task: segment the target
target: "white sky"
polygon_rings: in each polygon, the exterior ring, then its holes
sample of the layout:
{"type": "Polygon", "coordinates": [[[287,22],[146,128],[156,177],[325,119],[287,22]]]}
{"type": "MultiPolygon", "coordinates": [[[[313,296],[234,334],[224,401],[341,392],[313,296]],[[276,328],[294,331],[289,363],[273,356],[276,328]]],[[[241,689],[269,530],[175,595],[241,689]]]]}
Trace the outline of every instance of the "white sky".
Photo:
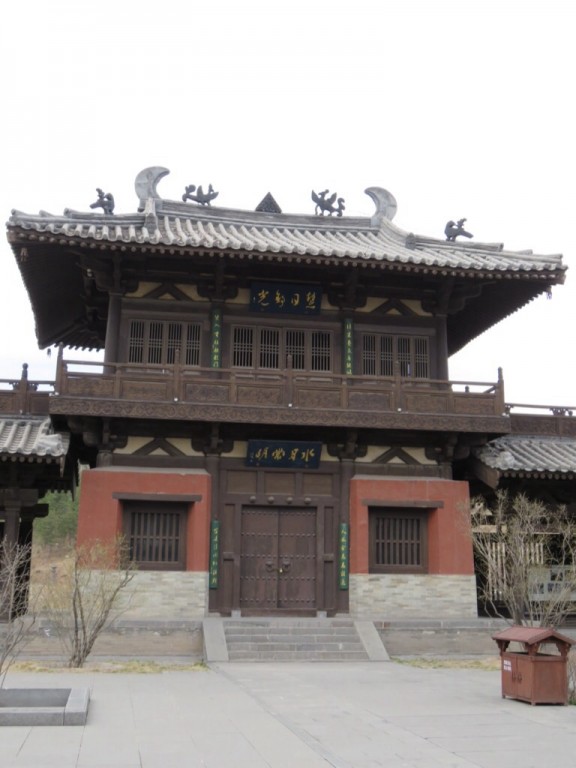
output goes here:
{"type": "MultiPolygon", "coordinates": [[[[395,224],[408,231],[443,239],[445,221],[464,217],[476,240],[544,254],[562,253],[569,270],[566,286],[554,288],[552,301],[542,297],[484,334],[451,360],[451,379],[493,382],[503,367],[507,402],[575,405],[576,224],[574,220],[576,27],[575,4],[553,0],[452,0],[319,0],[212,0],[208,2],[131,0],[29,0],[2,4],[0,11],[0,73],[3,103],[1,209],[6,222],[13,207],[29,213],[89,209],[98,186],[115,195],[117,213],[135,212],[134,176],[146,166],[161,165],[172,171],[158,186],[160,196],[179,200],[186,184],[214,185],[223,206],[253,209],[269,190],[285,212],[314,212],[309,191],[328,188],[346,199],[346,213],[370,216],[375,208],[363,190],[370,185],[386,187],[399,201],[395,224]]],[[[29,362],[31,379],[53,378],[55,361],[37,347],[31,310],[11,250],[4,238],[0,239],[1,325],[0,378],[19,377],[22,363],[29,362]]]]}

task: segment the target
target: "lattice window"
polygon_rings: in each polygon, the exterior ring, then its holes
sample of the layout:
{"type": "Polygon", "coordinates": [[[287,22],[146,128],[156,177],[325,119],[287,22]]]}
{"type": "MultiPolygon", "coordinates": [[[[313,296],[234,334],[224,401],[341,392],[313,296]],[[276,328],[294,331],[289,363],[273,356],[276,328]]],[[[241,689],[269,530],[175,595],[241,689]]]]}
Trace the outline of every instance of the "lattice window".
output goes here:
{"type": "Polygon", "coordinates": [[[362,360],[363,366],[362,371],[364,375],[376,375],[377,371],[376,362],[376,343],[377,339],[375,334],[364,334],[362,338],[362,360]]]}
{"type": "Polygon", "coordinates": [[[429,353],[429,345],[427,337],[414,337],[413,341],[414,353],[414,378],[430,378],[429,353]]]}
{"type": "Polygon", "coordinates": [[[242,367],[253,368],[253,356],[254,344],[253,340],[254,334],[254,329],[249,327],[235,327],[233,331],[233,339],[232,362],[233,367],[242,367]]]}
{"type": "Polygon", "coordinates": [[[128,362],[133,363],[142,363],[144,359],[145,331],[145,325],[144,321],[133,320],[130,324],[129,346],[128,355],[128,362]]]}
{"type": "Polygon", "coordinates": [[[179,362],[177,358],[182,346],[182,325],[178,323],[169,322],[171,323],[167,323],[166,332],[167,332],[166,347],[167,354],[166,361],[169,364],[173,364],[179,362]]]}
{"type": "Polygon", "coordinates": [[[173,503],[137,502],[126,502],[124,512],[124,531],[129,550],[130,560],[138,565],[140,569],[155,570],[180,570],[185,568],[185,547],[186,513],[185,505],[173,503]]]}
{"type": "Polygon", "coordinates": [[[186,324],[186,342],[184,346],[185,352],[185,364],[189,366],[199,366],[201,358],[200,356],[201,346],[201,327],[199,323],[186,324]]]}
{"type": "Polygon", "coordinates": [[[397,357],[400,375],[404,377],[408,377],[413,375],[412,359],[411,350],[412,345],[410,337],[398,337],[396,341],[397,349],[397,357]]]}
{"type": "Polygon", "coordinates": [[[394,352],[395,350],[394,337],[387,335],[383,335],[378,339],[379,343],[379,366],[378,375],[387,376],[394,376],[394,352]]]}
{"type": "Polygon", "coordinates": [[[296,370],[305,370],[305,333],[301,330],[286,330],[286,355],[292,357],[292,367],[296,370]]]}
{"type": "Polygon", "coordinates": [[[372,509],[370,513],[370,572],[398,572],[421,573],[427,571],[427,513],[413,510],[388,510],[372,509]]]}
{"type": "Polygon", "coordinates": [[[153,364],[160,364],[164,361],[162,360],[163,342],[163,336],[164,324],[160,322],[149,322],[148,353],[148,357],[147,362],[153,364]]]}
{"type": "Polygon", "coordinates": [[[397,364],[399,375],[403,377],[424,378],[430,378],[429,347],[429,340],[427,336],[415,336],[367,333],[362,335],[362,375],[371,375],[391,377],[395,374],[395,364],[397,364]]]}
{"type": "Polygon", "coordinates": [[[332,370],[332,333],[325,331],[314,331],[310,332],[294,329],[281,329],[273,327],[256,328],[249,326],[235,326],[232,331],[232,367],[255,368],[271,370],[278,370],[286,367],[290,356],[294,370],[327,371],[332,370]]]}
{"type": "Polygon", "coordinates": [[[200,366],[201,338],[201,323],[186,323],[175,321],[132,320],[129,325],[128,342],[128,362],[135,363],[166,365],[172,365],[180,361],[187,366],[200,366]]]}
{"type": "Polygon", "coordinates": [[[279,358],[280,350],[279,346],[280,336],[278,329],[262,328],[260,332],[259,367],[266,369],[278,369],[279,365],[279,358]]]}
{"type": "Polygon", "coordinates": [[[331,371],[331,335],[329,332],[315,331],[312,334],[311,362],[310,369],[314,371],[331,371]]]}

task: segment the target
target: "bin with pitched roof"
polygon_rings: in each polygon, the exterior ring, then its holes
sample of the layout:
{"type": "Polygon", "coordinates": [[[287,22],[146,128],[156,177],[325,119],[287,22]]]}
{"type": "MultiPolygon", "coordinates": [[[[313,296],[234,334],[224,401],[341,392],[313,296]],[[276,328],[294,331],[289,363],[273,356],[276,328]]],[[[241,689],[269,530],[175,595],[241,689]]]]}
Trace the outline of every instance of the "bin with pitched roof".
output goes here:
{"type": "Polygon", "coordinates": [[[513,626],[493,636],[499,648],[501,660],[502,698],[509,697],[534,704],[568,704],[568,674],[567,663],[570,647],[575,641],[552,628],[513,626]],[[551,652],[545,652],[546,646],[553,647],[551,652]],[[517,650],[509,650],[511,642],[517,650]]]}

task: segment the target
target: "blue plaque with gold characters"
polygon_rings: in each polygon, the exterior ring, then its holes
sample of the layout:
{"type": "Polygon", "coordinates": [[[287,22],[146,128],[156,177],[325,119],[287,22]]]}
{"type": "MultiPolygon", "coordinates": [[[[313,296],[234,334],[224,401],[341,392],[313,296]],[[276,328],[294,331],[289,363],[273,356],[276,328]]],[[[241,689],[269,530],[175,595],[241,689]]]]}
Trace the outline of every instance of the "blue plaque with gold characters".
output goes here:
{"type": "Polygon", "coordinates": [[[319,314],[321,308],[322,292],[320,286],[267,282],[253,282],[251,286],[250,299],[250,311],[280,314],[310,315],[319,314]]]}
{"type": "Polygon", "coordinates": [[[287,468],[314,469],[319,467],[322,446],[321,442],[287,441],[259,440],[249,440],[246,461],[247,466],[257,466],[287,468]]]}

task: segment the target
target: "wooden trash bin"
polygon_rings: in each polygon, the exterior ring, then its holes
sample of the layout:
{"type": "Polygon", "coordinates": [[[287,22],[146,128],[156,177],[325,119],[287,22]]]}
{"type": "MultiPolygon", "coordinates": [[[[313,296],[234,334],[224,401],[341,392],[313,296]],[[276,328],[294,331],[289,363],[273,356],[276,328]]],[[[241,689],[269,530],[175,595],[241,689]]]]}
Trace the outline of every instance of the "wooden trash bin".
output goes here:
{"type": "Polygon", "coordinates": [[[567,661],[570,648],[575,641],[551,628],[514,626],[492,636],[499,648],[501,660],[502,698],[508,697],[528,702],[532,705],[539,704],[568,704],[568,678],[567,661]],[[542,645],[555,644],[558,653],[544,653],[540,651],[542,645]],[[511,651],[507,649],[511,642],[521,644],[523,650],[511,651]]]}

